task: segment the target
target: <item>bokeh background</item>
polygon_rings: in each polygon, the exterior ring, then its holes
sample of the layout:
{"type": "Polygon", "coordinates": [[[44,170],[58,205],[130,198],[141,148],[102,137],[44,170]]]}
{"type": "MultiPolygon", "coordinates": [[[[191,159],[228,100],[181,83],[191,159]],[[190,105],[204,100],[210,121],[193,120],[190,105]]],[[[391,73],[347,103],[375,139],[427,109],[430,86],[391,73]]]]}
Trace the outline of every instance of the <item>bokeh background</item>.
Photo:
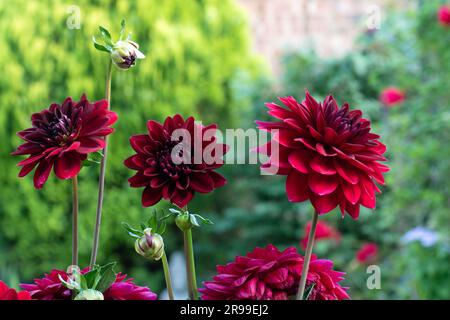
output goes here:
{"type": "MultiPolygon", "coordinates": [[[[362,109],[387,146],[390,170],[375,211],[363,210],[358,221],[340,215],[337,209],[322,218],[343,236],[339,244],[331,240],[320,241],[315,250],[319,257],[334,260],[337,269],[347,272],[346,284],[353,299],[450,299],[449,190],[450,166],[450,27],[438,23],[437,10],[447,1],[431,0],[390,1],[322,0],[138,0],[134,1],[118,0],[17,0],[0,2],[0,217],[0,279],[13,286],[29,281],[53,268],[65,269],[70,260],[70,182],[50,178],[42,191],[34,190],[31,176],[18,180],[17,159],[9,155],[20,142],[14,133],[29,126],[30,115],[70,96],[77,98],[84,92],[92,100],[102,99],[108,55],[94,49],[91,39],[99,24],[118,34],[121,19],[126,18],[129,29],[147,57],[129,72],[115,71],[113,78],[112,107],[120,117],[111,141],[99,263],[118,261],[120,270],[134,277],[139,285],[149,285],[155,293],[163,290],[164,282],[160,264],[145,261],[134,252],[133,244],[121,226],[122,220],[137,225],[148,217],[152,209],[140,206],[141,190],[128,188],[127,179],[132,173],[121,164],[132,152],[128,142],[129,135],[144,132],[147,119],[163,120],[169,114],[193,115],[207,123],[216,122],[223,128],[255,128],[254,119],[266,119],[264,103],[282,95],[303,96],[305,87],[318,99],[332,93],[340,103],[349,102],[352,107],[362,109]],[[375,261],[381,268],[381,290],[368,290],[366,265],[356,262],[356,252],[364,243],[375,243],[379,250],[375,261]],[[388,108],[379,101],[381,91],[391,85],[406,92],[405,102],[388,108]],[[381,18],[380,28],[368,28],[367,21],[379,13],[381,18]],[[78,17],[81,23],[79,29],[69,27],[78,17]]],[[[259,246],[273,243],[279,247],[298,246],[312,212],[310,204],[291,204],[286,200],[283,177],[261,176],[257,165],[227,165],[221,171],[230,183],[210,195],[196,197],[190,209],[214,220],[214,225],[195,230],[194,235],[199,280],[206,280],[214,274],[216,265],[225,263],[259,246]]],[[[80,261],[88,265],[95,213],[98,167],[83,169],[80,178],[80,261]]],[[[181,249],[182,238],[172,225],[164,237],[168,254],[181,249]]],[[[166,211],[169,206],[163,203],[158,208],[166,211]]]]}

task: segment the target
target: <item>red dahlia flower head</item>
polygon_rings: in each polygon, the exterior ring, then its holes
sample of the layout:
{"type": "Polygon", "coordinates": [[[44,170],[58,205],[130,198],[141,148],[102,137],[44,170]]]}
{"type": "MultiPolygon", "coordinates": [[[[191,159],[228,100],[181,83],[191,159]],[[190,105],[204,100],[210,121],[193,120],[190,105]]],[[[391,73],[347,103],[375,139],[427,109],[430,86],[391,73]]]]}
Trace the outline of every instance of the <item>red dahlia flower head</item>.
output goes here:
{"type": "Polygon", "coordinates": [[[438,20],[441,25],[446,26],[450,26],[450,5],[444,5],[440,7],[437,13],[438,20]]]}
{"type": "Polygon", "coordinates": [[[401,90],[395,87],[390,87],[383,89],[383,90],[380,95],[379,101],[388,107],[392,107],[401,103],[405,100],[405,93],[401,90]]]}
{"type": "Polygon", "coordinates": [[[190,202],[196,192],[203,193],[208,193],[219,187],[225,185],[226,181],[223,176],[214,171],[223,165],[222,157],[228,150],[228,146],[217,142],[215,137],[217,126],[216,124],[205,126],[195,122],[194,118],[190,117],[185,120],[178,114],[172,117],[167,117],[163,124],[151,120],[147,122],[148,133],[130,137],[130,143],[136,154],[125,160],[125,166],[138,172],[129,179],[130,187],[145,187],[142,197],[142,205],[146,207],[154,205],[163,198],[182,208],[190,202]]]}
{"type": "Polygon", "coordinates": [[[357,251],[356,256],[357,261],[361,264],[370,264],[374,262],[378,259],[378,251],[379,253],[378,245],[375,243],[367,243],[363,245],[362,245],[360,249],[357,251]]]}
{"type": "MultiPolygon", "coordinates": [[[[70,300],[72,296],[72,292],[61,282],[60,277],[66,282],[69,278],[68,273],[62,270],[53,269],[49,274],[45,274],[44,278],[40,279],[35,279],[33,284],[21,284],[20,287],[29,292],[32,298],[38,300],[70,300]]],[[[127,279],[125,274],[117,273],[115,282],[103,293],[104,300],[157,300],[157,295],[151,291],[148,287],[141,287],[136,285],[131,281],[134,279],[127,279]]],[[[89,268],[85,268],[80,272],[83,274],[89,271],[89,268]]]]}
{"type": "Polygon", "coordinates": [[[102,150],[105,146],[104,137],[112,133],[114,129],[109,127],[117,121],[117,114],[108,110],[108,104],[106,100],[90,103],[84,94],[79,102],[75,102],[69,97],[61,104],[53,104],[42,112],[33,114],[31,118],[32,127],[19,132],[18,136],[27,142],[17,148],[13,155],[29,155],[29,157],[17,164],[22,167],[19,173],[19,177],[23,177],[29,173],[36,167],[34,175],[34,186],[38,189],[42,188],[48,178],[52,168],[59,179],[67,179],[72,178],[78,174],[81,168],[82,161],[86,159],[88,154],[102,150]]]}
{"type": "MultiPolygon", "coordinates": [[[[335,229],[335,228],[323,221],[319,220],[317,223],[314,237],[315,241],[328,240],[328,239],[336,241],[338,243],[341,239],[341,235],[338,230],[335,229]]],[[[303,239],[301,241],[301,246],[305,249],[307,245],[307,243],[311,228],[311,221],[309,221],[306,226],[305,229],[305,235],[303,239]]]]}
{"type": "Polygon", "coordinates": [[[29,292],[27,291],[20,291],[18,292],[14,289],[7,286],[4,282],[0,281],[0,300],[31,300],[31,296],[29,292]]]}
{"type": "MultiPolygon", "coordinates": [[[[214,276],[212,281],[204,282],[204,288],[199,289],[203,300],[286,300],[297,292],[303,263],[303,258],[293,246],[281,252],[274,245],[269,245],[265,248],[257,248],[244,257],[240,256],[236,257],[235,261],[223,266],[217,266],[218,275],[214,276]]],[[[345,299],[349,298],[345,291],[338,283],[342,279],[343,273],[332,270],[333,263],[328,260],[317,260],[313,255],[307,280],[308,285],[314,284],[310,297],[317,299],[345,299]]]]}
{"type": "Polygon", "coordinates": [[[312,255],[308,271],[306,286],[308,288],[313,286],[308,298],[308,300],[340,300],[351,299],[347,292],[348,288],[340,286],[339,282],[343,280],[345,273],[333,270],[333,263],[331,260],[319,259],[314,255],[312,255]]]}
{"type": "Polygon", "coordinates": [[[265,170],[281,175],[287,175],[286,186],[288,200],[292,202],[301,202],[310,200],[316,211],[320,214],[325,214],[339,206],[343,216],[346,211],[354,219],[358,218],[361,205],[370,208],[375,208],[376,202],[375,192],[381,192],[374,181],[384,185],[383,173],[390,169],[386,166],[378,162],[387,160],[382,156],[386,149],[385,145],[378,141],[379,136],[371,132],[370,121],[363,118],[360,110],[350,110],[347,103],[339,108],[333,96],[328,96],[322,103],[318,102],[306,91],[306,100],[300,103],[292,97],[280,98],[280,101],[288,108],[272,103],[268,103],[269,114],[282,121],[274,122],[267,122],[257,121],[260,129],[272,132],[272,141],[265,145],[258,148],[259,152],[264,153],[270,157],[269,161],[261,167],[265,170]]]}

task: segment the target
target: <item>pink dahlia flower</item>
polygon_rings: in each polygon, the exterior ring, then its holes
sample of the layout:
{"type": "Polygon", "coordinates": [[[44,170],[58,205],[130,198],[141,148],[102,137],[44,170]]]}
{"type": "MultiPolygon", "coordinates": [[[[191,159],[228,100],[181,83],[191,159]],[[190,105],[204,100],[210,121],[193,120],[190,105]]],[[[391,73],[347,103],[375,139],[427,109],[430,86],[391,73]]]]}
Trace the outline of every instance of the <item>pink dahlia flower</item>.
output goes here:
{"type": "MultiPolygon", "coordinates": [[[[338,230],[335,229],[335,228],[323,221],[319,220],[317,223],[316,227],[316,231],[314,237],[315,241],[327,240],[328,239],[336,241],[338,243],[341,239],[341,235],[338,230]]],[[[301,246],[305,249],[307,245],[307,243],[311,228],[311,222],[309,221],[306,226],[305,229],[305,233],[304,237],[301,241],[301,246]]]]}
{"type": "Polygon", "coordinates": [[[356,256],[357,261],[361,264],[369,264],[374,262],[377,260],[379,251],[378,246],[376,243],[367,243],[363,245],[362,245],[360,249],[357,251],[356,256]]]}
{"type": "MultiPolygon", "coordinates": [[[[35,279],[33,284],[21,284],[20,287],[29,292],[32,298],[38,300],[70,300],[72,296],[72,292],[63,284],[59,278],[60,275],[66,282],[68,280],[69,276],[66,271],[53,269],[49,274],[45,274],[44,278],[40,279],[35,279]]],[[[104,300],[156,300],[158,296],[154,293],[147,287],[141,287],[136,285],[131,281],[134,279],[126,279],[126,275],[120,273],[116,275],[116,280],[104,293],[104,300]]],[[[80,272],[84,274],[84,273],[88,272],[89,268],[85,268],[80,272]]]]}
{"type": "Polygon", "coordinates": [[[392,107],[401,103],[404,102],[405,98],[405,93],[401,90],[395,87],[390,87],[383,89],[383,90],[380,95],[379,99],[384,105],[388,107],[392,107]]]}
{"type": "Polygon", "coordinates": [[[101,150],[105,147],[104,137],[112,133],[114,129],[110,127],[117,119],[117,115],[113,112],[108,110],[108,104],[106,100],[90,103],[84,94],[79,102],[74,102],[69,96],[61,105],[53,104],[47,109],[31,116],[32,127],[19,132],[18,136],[26,142],[18,147],[11,155],[29,155],[28,159],[22,160],[17,164],[22,167],[19,173],[19,177],[24,177],[35,168],[34,177],[34,186],[38,189],[42,188],[53,168],[56,175],[59,179],[68,179],[77,175],[81,168],[82,161],[87,158],[87,154],[101,150]]]}
{"type": "Polygon", "coordinates": [[[446,26],[450,26],[450,6],[448,5],[444,5],[440,7],[437,13],[438,20],[441,25],[446,26]]]}
{"type": "Polygon", "coordinates": [[[261,167],[266,170],[275,168],[276,174],[287,175],[286,184],[287,199],[292,202],[301,202],[310,200],[316,211],[320,214],[326,214],[339,205],[342,215],[346,212],[355,220],[359,217],[360,205],[374,209],[376,204],[376,193],[380,191],[374,181],[384,185],[383,172],[389,171],[388,167],[379,162],[387,160],[383,155],[386,150],[386,146],[377,139],[381,137],[371,132],[370,121],[362,117],[362,113],[359,109],[350,111],[348,103],[339,108],[333,97],[329,96],[320,104],[306,91],[306,99],[301,103],[296,101],[293,97],[279,98],[284,106],[268,103],[269,114],[282,121],[270,122],[256,121],[260,129],[272,132],[272,138],[278,150],[273,149],[273,143],[258,147],[259,152],[267,154],[270,158],[268,162],[261,167]]]}
{"type": "MultiPolygon", "coordinates": [[[[199,289],[203,300],[286,300],[297,292],[303,263],[303,258],[293,246],[281,252],[274,245],[269,245],[265,248],[257,248],[245,256],[239,256],[232,262],[226,265],[217,267],[218,275],[214,276],[212,281],[204,282],[204,288],[199,289]]],[[[349,298],[345,291],[338,283],[342,280],[343,273],[332,270],[333,263],[328,260],[317,260],[313,255],[307,281],[308,286],[314,285],[310,297],[316,299],[345,299],[349,298]]]]}
{"type": "Polygon", "coordinates": [[[195,123],[194,117],[190,117],[185,120],[178,114],[172,117],[167,117],[163,124],[150,120],[147,124],[148,133],[130,137],[130,143],[136,154],[125,160],[125,166],[138,172],[129,179],[130,186],[135,188],[144,187],[142,198],[142,206],[147,207],[156,204],[163,198],[183,209],[193,198],[196,193],[208,193],[226,184],[226,179],[214,170],[224,165],[221,157],[228,151],[228,146],[218,143],[215,136],[216,124],[205,126],[195,123]],[[211,151],[212,159],[208,159],[203,156],[209,154],[207,150],[211,151]]]}
{"type": "Polygon", "coordinates": [[[0,281],[0,300],[31,300],[31,296],[29,292],[27,291],[20,291],[18,292],[14,289],[7,286],[4,282],[0,281]]]}

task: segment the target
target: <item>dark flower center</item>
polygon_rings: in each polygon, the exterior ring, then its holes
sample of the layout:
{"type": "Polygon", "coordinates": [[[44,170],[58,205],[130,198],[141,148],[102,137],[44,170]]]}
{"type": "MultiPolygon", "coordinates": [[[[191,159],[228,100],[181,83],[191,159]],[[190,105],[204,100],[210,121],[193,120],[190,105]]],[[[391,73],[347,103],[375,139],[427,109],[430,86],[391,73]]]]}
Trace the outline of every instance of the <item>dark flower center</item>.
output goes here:
{"type": "Polygon", "coordinates": [[[49,119],[48,123],[43,125],[40,129],[44,130],[48,137],[55,142],[59,146],[63,145],[70,141],[73,141],[77,134],[76,123],[67,115],[62,113],[59,108],[53,112],[51,119],[49,119]]]}
{"type": "Polygon", "coordinates": [[[191,157],[186,154],[186,149],[182,146],[185,146],[179,142],[169,140],[157,151],[156,151],[154,159],[151,164],[153,166],[158,166],[160,171],[169,177],[173,180],[178,180],[182,177],[186,176],[192,172],[192,166],[189,161],[191,161],[191,157]],[[177,158],[174,163],[173,156],[177,158]],[[174,153],[175,147],[176,149],[174,153]]]}

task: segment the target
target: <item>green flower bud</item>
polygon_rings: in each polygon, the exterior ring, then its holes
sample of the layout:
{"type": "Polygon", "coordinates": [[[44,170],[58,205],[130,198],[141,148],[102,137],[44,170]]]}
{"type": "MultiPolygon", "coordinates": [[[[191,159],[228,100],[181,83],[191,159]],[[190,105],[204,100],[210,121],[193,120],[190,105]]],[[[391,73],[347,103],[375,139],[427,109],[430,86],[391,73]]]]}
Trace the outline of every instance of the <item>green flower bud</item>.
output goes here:
{"type": "Polygon", "coordinates": [[[181,231],[186,231],[192,228],[193,225],[192,224],[190,220],[190,216],[189,213],[185,212],[187,213],[181,213],[176,216],[175,221],[176,224],[181,231]]]}
{"type": "Polygon", "coordinates": [[[135,65],[137,59],[144,59],[145,55],[139,50],[139,45],[131,40],[127,40],[123,41],[122,40],[115,43],[111,54],[111,58],[114,64],[121,69],[128,69],[135,65]]]}
{"type": "Polygon", "coordinates": [[[164,245],[163,238],[159,234],[153,233],[151,228],[146,228],[144,231],[144,236],[143,236],[135,241],[135,249],[137,253],[144,257],[148,259],[155,260],[159,260],[162,256],[164,252],[164,245]]]}
{"type": "Polygon", "coordinates": [[[82,291],[73,299],[76,300],[104,300],[104,298],[103,294],[99,291],[92,289],[87,289],[82,291]]]}

